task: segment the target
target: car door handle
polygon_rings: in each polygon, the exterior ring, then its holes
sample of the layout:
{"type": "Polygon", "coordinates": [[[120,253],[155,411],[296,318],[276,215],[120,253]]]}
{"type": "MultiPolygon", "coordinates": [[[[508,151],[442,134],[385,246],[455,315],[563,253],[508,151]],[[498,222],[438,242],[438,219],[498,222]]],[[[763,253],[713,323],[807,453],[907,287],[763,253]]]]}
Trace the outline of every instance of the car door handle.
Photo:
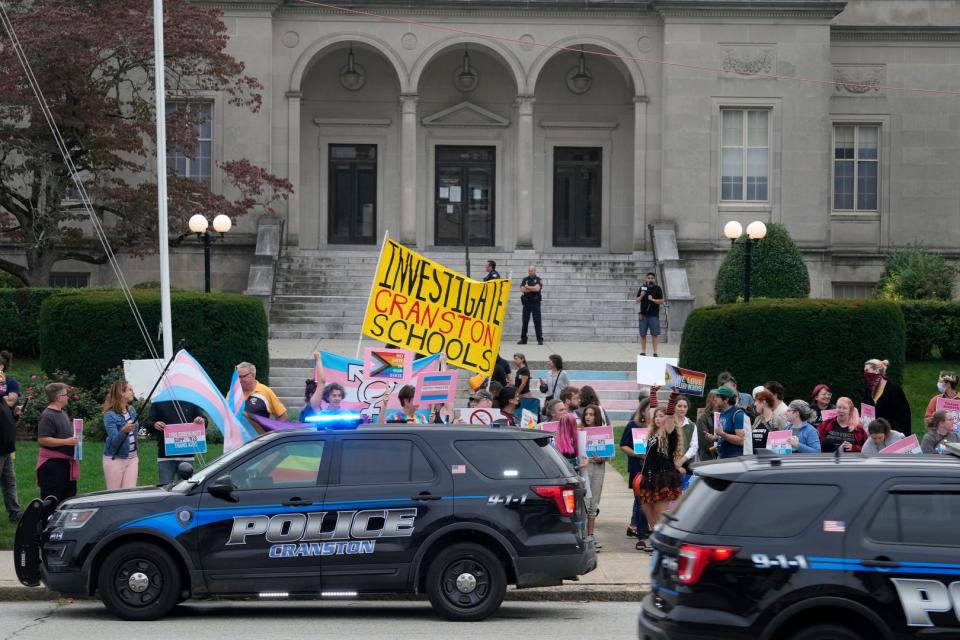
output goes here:
{"type": "Polygon", "coordinates": [[[442,496],[435,495],[425,492],[411,497],[412,500],[421,501],[432,501],[441,500],[442,496]]]}
{"type": "Polygon", "coordinates": [[[891,561],[887,559],[878,558],[873,560],[863,560],[862,564],[867,567],[888,568],[899,568],[901,565],[901,563],[896,561],[891,561]]]}
{"type": "Polygon", "coordinates": [[[299,497],[295,497],[281,503],[283,506],[294,507],[308,506],[313,505],[313,502],[308,500],[303,500],[299,497]]]}

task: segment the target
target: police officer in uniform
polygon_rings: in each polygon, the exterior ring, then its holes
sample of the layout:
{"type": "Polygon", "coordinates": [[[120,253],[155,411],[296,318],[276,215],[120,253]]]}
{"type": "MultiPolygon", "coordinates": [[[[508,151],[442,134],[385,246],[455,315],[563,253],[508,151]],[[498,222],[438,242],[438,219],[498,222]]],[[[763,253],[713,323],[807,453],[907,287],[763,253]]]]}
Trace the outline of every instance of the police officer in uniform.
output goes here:
{"type": "Polygon", "coordinates": [[[486,273],[482,281],[486,282],[492,280],[501,278],[500,274],[496,271],[496,262],[493,260],[488,260],[485,267],[486,273]]]}
{"type": "Polygon", "coordinates": [[[521,302],[523,306],[521,338],[517,344],[527,344],[527,334],[529,321],[532,314],[538,344],[543,345],[544,341],[543,336],[540,304],[541,304],[542,281],[536,273],[536,267],[532,264],[528,270],[528,276],[521,281],[521,302]]]}

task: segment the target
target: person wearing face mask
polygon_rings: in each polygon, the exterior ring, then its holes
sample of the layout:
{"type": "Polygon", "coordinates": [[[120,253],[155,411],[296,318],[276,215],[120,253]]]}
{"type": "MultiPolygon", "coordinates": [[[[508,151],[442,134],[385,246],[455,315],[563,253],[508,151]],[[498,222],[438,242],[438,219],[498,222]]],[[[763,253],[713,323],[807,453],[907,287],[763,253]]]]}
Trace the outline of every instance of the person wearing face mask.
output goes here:
{"type": "Polygon", "coordinates": [[[928,403],[925,413],[925,419],[929,419],[937,409],[937,402],[940,398],[951,399],[956,399],[960,393],[957,391],[958,377],[956,373],[952,371],[942,371],[939,376],[937,386],[938,394],[932,397],[928,403]]]}
{"type": "Polygon", "coordinates": [[[869,438],[863,446],[862,453],[872,455],[877,454],[887,447],[903,439],[904,435],[898,431],[894,431],[886,420],[881,418],[873,421],[867,427],[869,438]]]}
{"type": "Polygon", "coordinates": [[[862,395],[864,404],[872,404],[875,408],[876,418],[885,418],[891,425],[892,429],[906,433],[911,433],[911,413],[908,401],[902,388],[886,377],[889,361],[876,359],[872,359],[865,362],[864,367],[864,376],[866,387],[862,395]]]}

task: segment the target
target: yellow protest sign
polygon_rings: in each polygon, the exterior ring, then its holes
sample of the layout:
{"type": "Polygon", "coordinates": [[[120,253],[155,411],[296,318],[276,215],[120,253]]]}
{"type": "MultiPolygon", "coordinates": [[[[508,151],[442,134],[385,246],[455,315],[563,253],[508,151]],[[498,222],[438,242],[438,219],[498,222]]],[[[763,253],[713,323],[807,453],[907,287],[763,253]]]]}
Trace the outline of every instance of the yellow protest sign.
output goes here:
{"type": "Polygon", "coordinates": [[[470,279],[387,238],[381,253],[365,315],[362,331],[366,336],[423,354],[444,353],[449,364],[486,375],[491,375],[499,350],[511,281],[502,279],[483,282],[470,279]]]}

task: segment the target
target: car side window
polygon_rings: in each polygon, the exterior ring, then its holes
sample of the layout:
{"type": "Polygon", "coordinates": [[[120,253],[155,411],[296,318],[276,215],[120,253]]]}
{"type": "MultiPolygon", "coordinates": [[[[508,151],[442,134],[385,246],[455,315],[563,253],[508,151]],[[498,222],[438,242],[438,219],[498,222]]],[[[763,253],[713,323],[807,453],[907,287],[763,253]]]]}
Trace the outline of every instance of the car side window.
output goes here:
{"type": "Polygon", "coordinates": [[[341,444],[340,485],[384,484],[431,481],[434,477],[434,471],[421,449],[412,440],[394,439],[345,439],[341,444]]]}
{"type": "Polygon", "coordinates": [[[927,492],[889,493],[868,526],[867,533],[872,539],[882,542],[919,545],[960,546],[960,542],[953,534],[960,526],[960,492],[945,492],[931,491],[927,492]]]}
{"type": "Polygon", "coordinates": [[[230,474],[232,481],[239,491],[290,488],[313,487],[317,485],[324,447],[324,441],[307,442],[303,441],[296,441],[279,444],[259,454],[232,470],[230,474]]]}

